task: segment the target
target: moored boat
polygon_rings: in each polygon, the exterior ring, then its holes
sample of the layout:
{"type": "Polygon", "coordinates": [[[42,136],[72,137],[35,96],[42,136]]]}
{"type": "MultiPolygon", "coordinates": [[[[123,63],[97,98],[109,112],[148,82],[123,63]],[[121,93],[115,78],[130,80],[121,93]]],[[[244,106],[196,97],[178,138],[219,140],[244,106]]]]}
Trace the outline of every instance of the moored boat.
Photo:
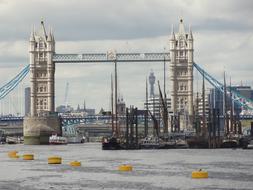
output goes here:
{"type": "Polygon", "coordinates": [[[187,143],[189,147],[190,148],[208,148],[209,144],[208,146],[208,140],[206,138],[202,137],[192,137],[187,139],[187,143]]]}
{"type": "Polygon", "coordinates": [[[118,150],[122,149],[122,148],[119,141],[116,137],[112,137],[108,138],[109,137],[103,137],[102,142],[102,150],[118,150]]]}
{"type": "Polygon", "coordinates": [[[19,137],[13,137],[7,136],[6,139],[6,143],[9,144],[22,144],[23,142],[23,138],[19,137]]]}
{"type": "Polygon", "coordinates": [[[225,139],[222,141],[221,148],[237,148],[239,145],[239,143],[237,139],[236,139],[229,138],[225,139]]]}
{"type": "Polygon", "coordinates": [[[145,137],[145,138],[141,140],[140,147],[142,149],[161,149],[165,147],[165,146],[164,142],[160,141],[162,140],[157,137],[145,137]]]}
{"type": "Polygon", "coordinates": [[[186,140],[184,139],[180,139],[176,140],[175,148],[182,149],[189,148],[189,147],[186,140]]]}
{"type": "Polygon", "coordinates": [[[250,141],[249,142],[249,143],[247,147],[247,149],[253,149],[253,140],[252,140],[250,141]]]}
{"type": "Polygon", "coordinates": [[[145,138],[141,140],[140,144],[140,148],[143,149],[165,149],[176,148],[176,141],[165,141],[160,138],[151,136],[149,137],[145,137],[145,138]]]}
{"type": "Polygon", "coordinates": [[[50,136],[49,140],[49,144],[54,145],[66,145],[67,143],[67,138],[65,137],[55,135],[51,135],[53,136],[50,136]]]}

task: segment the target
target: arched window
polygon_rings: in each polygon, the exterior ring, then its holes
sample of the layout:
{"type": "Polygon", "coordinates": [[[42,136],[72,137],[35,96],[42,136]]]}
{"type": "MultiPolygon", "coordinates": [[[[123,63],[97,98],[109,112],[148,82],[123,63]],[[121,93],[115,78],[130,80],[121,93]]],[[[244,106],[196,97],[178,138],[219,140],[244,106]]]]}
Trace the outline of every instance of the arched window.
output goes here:
{"type": "Polygon", "coordinates": [[[39,48],[43,48],[44,47],[44,43],[43,42],[39,42],[39,48]]]}
{"type": "Polygon", "coordinates": [[[184,47],[184,44],[183,43],[185,42],[181,41],[179,43],[179,47],[182,48],[184,47]]]}

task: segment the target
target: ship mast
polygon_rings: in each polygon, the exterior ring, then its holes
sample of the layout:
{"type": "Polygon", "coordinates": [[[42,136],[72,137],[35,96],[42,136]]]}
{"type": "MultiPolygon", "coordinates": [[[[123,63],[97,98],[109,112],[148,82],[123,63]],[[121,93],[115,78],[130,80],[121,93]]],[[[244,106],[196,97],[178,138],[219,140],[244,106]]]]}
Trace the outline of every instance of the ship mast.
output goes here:
{"type": "Polygon", "coordinates": [[[117,106],[118,108],[117,103],[118,103],[117,100],[118,102],[117,92],[118,94],[117,89],[117,63],[116,59],[114,63],[115,67],[115,101],[114,99],[115,103],[115,124],[116,134],[117,138],[119,135],[118,120],[118,111],[117,106]]]}
{"type": "Polygon", "coordinates": [[[115,132],[114,123],[114,110],[113,95],[113,90],[114,92],[113,83],[113,76],[111,73],[111,116],[112,128],[112,132],[113,136],[115,132]]]}
{"type": "Polygon", "coordinates": [[[224,123],[224,127],[226,134],[229,134],[229,128],[227,118],[227,92],[226,85],[226,81],[225,70],[224,72],[224,86],[223,101],[223,111],[224,123]]]}
{"type": "Polygon", "coordinates": [[[203,72],[203,76],[202,91],[202,119],[203,127],[202,125],[203,129],[203,136],[206,136],[206,131],[207,133],[206,128],[206,115],[205,110],[206,112],[205,103],[205,81],[204,74],[203,72]]]}

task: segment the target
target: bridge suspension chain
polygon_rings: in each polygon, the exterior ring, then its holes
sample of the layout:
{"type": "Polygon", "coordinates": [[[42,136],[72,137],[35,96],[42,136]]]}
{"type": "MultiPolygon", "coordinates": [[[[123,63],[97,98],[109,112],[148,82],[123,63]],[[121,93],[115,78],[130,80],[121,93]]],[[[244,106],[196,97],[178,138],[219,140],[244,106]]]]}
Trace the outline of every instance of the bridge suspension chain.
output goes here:
{"type": "Polygon", "coordinates": [[[10,81],[0,88],[0,100],[2,99],[12,91],[25,77],[29,72],[30,65],[27,65],[23,70],[10,81]]]}
{"type": "MultiPolygon", "coordinates": [[[[235,102],[238,105],[244,108],[245,108],[250,111],[253,112],[253,101],[245,97],[238,92],[238,91],[231,89],[232,97],[232,98],[235,102]]],[[[224,92],[224,85],[218,81],[210,75],[203,69],[200,66],[195,63],[193,63],[193,66],[198,70],[200,74],[202,74],[207,81],[213,86],[219,90],[223,95],[224,92]]],[[[229,92],[227,92],[227,95],[229,95],[229,92]]]]}

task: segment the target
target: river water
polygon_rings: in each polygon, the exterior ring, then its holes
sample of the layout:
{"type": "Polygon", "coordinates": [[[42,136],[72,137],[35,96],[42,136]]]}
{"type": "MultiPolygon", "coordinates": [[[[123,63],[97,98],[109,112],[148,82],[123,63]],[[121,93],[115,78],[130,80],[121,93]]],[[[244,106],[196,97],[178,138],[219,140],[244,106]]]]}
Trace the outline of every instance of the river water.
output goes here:
{"type": "Polygon", "coordinates": [[[231,149],[216,149],[212,150],[204,149],[182,149],[160,150],[138,150],[102,151],[100,143],[89,143],[82,144],[55,146],[0,145],[0,190],[30,190],[43,189],[47,190],[58,189],[62,190],[97,189],[112,189],[116,190],[120,189],[135,190],[133,189],[158,190],[163,190],[168,189],[177,190],[181,189],[194,190],[231,190],[235,189],[246,190],[253,190],[253,150],[231,149]],[[27,153],[33,153],[36,159],[32,161],[25,161],[21,159],[14,159],[8,158],[8,152],[14,150],[18,150],[20,155],[27,153]],[[199,169],[208,171],[209,175],[209,179],[191,179],[191,171],[199,169]],[[54,155],[62,157],[63,161],[61,165],[47,165],[47,158],[54,155]],[[130,164],[134,167],[132,172],[121,172],[116,169],[120,164],[130,164]],[[69,166],[69,162],[74,160],[81,161],[83,166],[76,168],[69,166]]]}

